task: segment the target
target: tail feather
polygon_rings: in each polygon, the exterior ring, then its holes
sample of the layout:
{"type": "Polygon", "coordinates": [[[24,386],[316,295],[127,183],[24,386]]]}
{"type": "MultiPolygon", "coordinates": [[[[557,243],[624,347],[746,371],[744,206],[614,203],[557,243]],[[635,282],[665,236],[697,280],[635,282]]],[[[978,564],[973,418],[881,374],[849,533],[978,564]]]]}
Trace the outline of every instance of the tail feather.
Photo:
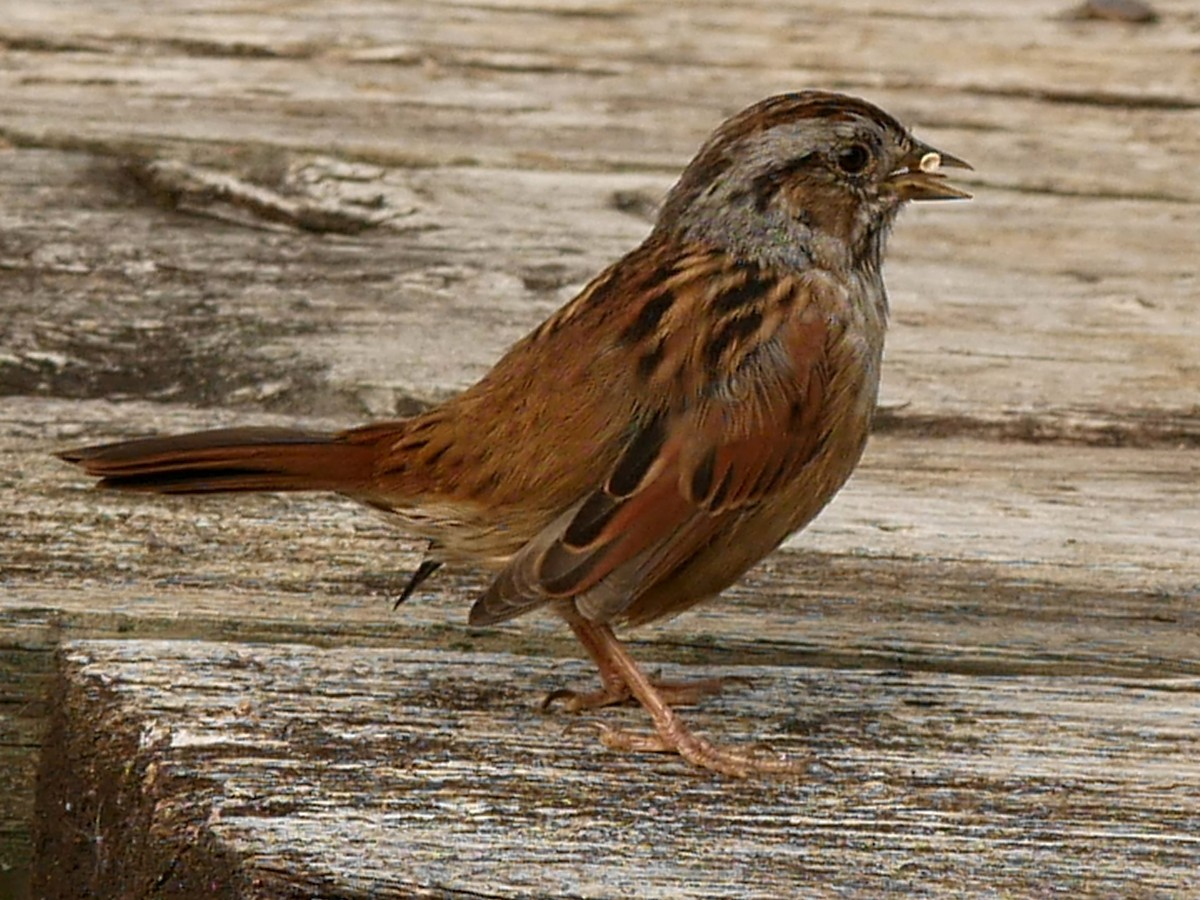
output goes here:
{"type": "Polygon", "coordinates": [[[86,473],[99,478],[98,487],[121,490],[173,494],[261,491],[333,491],[345,493],[365,492],[372,472],[373,445],[348,441],[344,436],[278,428],[237,428],[144,439],[74,449],[58,454],[63,460],[79,465],[86,473]]]}

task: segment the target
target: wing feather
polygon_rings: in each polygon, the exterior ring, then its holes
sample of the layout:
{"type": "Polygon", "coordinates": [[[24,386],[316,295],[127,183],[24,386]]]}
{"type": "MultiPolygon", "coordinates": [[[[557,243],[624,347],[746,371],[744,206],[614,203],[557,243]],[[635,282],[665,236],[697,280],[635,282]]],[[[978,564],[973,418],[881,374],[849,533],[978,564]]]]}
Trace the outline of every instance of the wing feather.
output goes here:
{"type": "MultiPolygon", "coordinates": [[[[585,616],[603,622],[619,617],[641,592],[663,579],[715,541],[731,518],[742,517],[800,473],[824,444],[829,345],[834,327],[815,302],[811,283],[795,279],[785,293],[778,280],[749,272],[715,290],[675,286],[672,303],[654,311],[676,341],[683,334],[698,335],[687,349],[694,360],[705,360],[704,379],[695,380],[695,364],[675,368],[674,390],[656,390],[665,404],[644,415],[602,484],[547,526],[515,556],[471,611],[471,623],[482,624],[504,620],[542,603],[572,599],[585,616]],[[667,405],[671,396],[685,401],[667,405]]],[[[639,327],[633,330],[642,343],[666,340],[639,327]]]]}

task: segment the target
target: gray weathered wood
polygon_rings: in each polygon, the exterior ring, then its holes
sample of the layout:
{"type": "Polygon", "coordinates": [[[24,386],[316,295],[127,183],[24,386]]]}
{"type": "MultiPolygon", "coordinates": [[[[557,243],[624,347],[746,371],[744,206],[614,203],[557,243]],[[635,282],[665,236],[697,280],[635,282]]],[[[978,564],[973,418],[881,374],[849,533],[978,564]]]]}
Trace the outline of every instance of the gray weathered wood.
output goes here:
{"type": "MultiPolygon", "coordinates": [[[[129,896],[148,884],[168,894],[207,883],[210,891],[361,896],[783,897],[814,890],[877,896],[888,891],[1046,895],[1070,884],[1078,893],[1132,896],[1196,886],[1200,806],[1200,710],[1181,718],[1177,699],[1200,691],[1200,680],[1045,676],[1013,677],[784,666],[704,668],[754,678],[755,686],[691,716],[704,729],[750,733],[774,752],[812,758],[805,780],[734,784],[690,771],[678,761],[645,762],[602,752],[584,727],[564,735],[563,720],[537,712],[527,690],[588,673],[530,657],[440,649],[376,651],[176,641],[70,643],[64,650],[64,710],[73,732],[51,746],[62,769],[113,773],[81,798],[69,788],[90,782],[59,775],[60,801],[81,803],[86,835],[59,825],[51,848],[62,863],[46,880],[51,890],[87,872],[89,894],[129,896]]],[[[634,711],[605,717],[640,725],[634,711]]]]}
{"type": "Polygon", "coordinates": [[[626,895],[717,896],[814,892],[1185,894],[1195,890],[1200,689],[1200,408],[1197,403],[1200,63],[1191,4],[1160,1],[1154,26],[1073,20],[1059,0],[935,8],[902,0],[802,8],[782,3],[467,2],[233,7],[216,0],[128,3],[17,4],[0,23],[0,896],[24,890],[5,867],[27,865],[36,748],[53,709],[43,773],[43,836],[83,869],[41,869],[69,897],[85,883],[130,894],[206,892],[205,873],[243,896],[466,890],[497,895],[626,895]],[[976,165],[973,204],[913,209],[899,222],[888,263],[894,310],[879,431],[860,472],[820,522],[717,603],[634,635],[634,652],[650,663],[756,673],[756,683],[691,713],[710,733],[758,738],[821,759],[807,784],[736,785],[686,774],[673,761],[620,759],[531,709],[536,692],[587,676],[570,638],[545,619],[474,633],[460,625],[478,574],[447,572],[395,615],[386,597],[421,550],[351,505],[309,496],[202,503],[97,495],[46,455],[54,448],[103,437],[240,422],[298,421],[329,428],[413,410],[471,383],[503,348],[644,235],[660,195],[719,118],[767,94],[810,84],[865,94],[976,165]],[[442,755],[410,755],[397,734],[422,728],[442,755]],[[211,735],[237,725],[240,744],[209,747],[165,736],[211,735]],[[74,643],[56,665],[50,653],[62,638],[154,638],[150,643],[74,643]],[[95,765],[59,766],[73,752],[95,765]]]}

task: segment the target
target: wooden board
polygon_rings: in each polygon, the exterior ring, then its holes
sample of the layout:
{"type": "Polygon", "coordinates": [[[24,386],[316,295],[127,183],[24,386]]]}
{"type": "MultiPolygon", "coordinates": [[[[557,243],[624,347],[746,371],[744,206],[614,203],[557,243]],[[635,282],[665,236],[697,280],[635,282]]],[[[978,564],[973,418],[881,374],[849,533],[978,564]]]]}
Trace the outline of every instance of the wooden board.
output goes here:
{"type": "MultiPolygon", "coordinates": [[[[703,669],[753,678],[754,686],[691,715],[700,728],[732,735],[749,734],[776,753],[812,760],[805,780],[734,783],[691,771],[678,761],[616,756],[602,751],[585,723],[565,734],[563,718],[538,713],[530,688],[546,690],[587,672],[529,657],[439,649],[375,651],[183,641],[87,641],[63,648],[63,717],[44,764],[56,804],[76,803],[65,822],[45,822],[56,863],[41,885],[54,896],[86,883],[92,896],[129,896],[149,886],[169,896],[360,896],[783,897],[811,892],[877,896],[886,892],[1045,895],[1069,886],[1079,895],[1139,896],[1196,886],[1200,802],[1200,716],[1179,718],[1179,697],[1200,691],[1200,678],[1154,679],[989,676],[859,669],[837,671],[793,665],[703,669]]],[[[641,725],[639,712],[608,711],[605,720],[641,725]]]]}
{"type": "Polygon", "coordinates": [[[1071,19],[1056,0],[936,9],[902,0],[801,7],[783,3],[474,2],[279,4],[19,4],[0,24],[0,811],[0,896],[28,894],[34,786],[42,754],[42,838],[75,861],[70,882],[43,853],[40,880],[67,897],[128,872],[141,894],[219,871],[241,896],[474,891],[498,895],[620,896],[639,877],[648,896],[724,896],[783,887],[872,897],[891,884],[914,892],[1185,894],[1196,888],[1200,640],[1200,408],[1197,404],[1200,59],[1191,4],[1161,1],[1149,27],[1071,19]],[[474,381],[503,349],[646,233],[659,197],[720,118],[769,93],[806,86],[841,88],[879,102],[933,142],[974,162],[972,203],[910,209],[897,225],[887,267],[894,308],[879,428],[862,469],[822,519],[715,604],[634,635],[634,652],[654,664],[754,672],[757,683],[693,712],[704,729],[817,755],[811,782],[749,786],[686,775],[671,761],[619,759],[531,710],[532,693],[586,676],[570,638],[545,619],[474,633],[461,626],[478,574],[447,572],[395,615],[387,598],[421,550],[350,504],[309,496],[195,503],[98,495],[47,454],[90,439],[241,422],[304,422],[326,428],[413,411],[474,381]],[[359,698],[377,735],[429,728],[445,752],[405,770],[403,743],[362,741],[342,698],[359,698]],[[236,723],[247,743],[212,754],[140,738],[236,723]],[[256,815],[219,785],[235,769],[237,791],[273,790],[256,815]],[[319,763],[334,751],[372,764],[352,775],[319,763]],[[289,796],[278,761],[290,755],[306,780],[289,796]],[[288,685],[286,709],[259,700],[272,683],[288,685]],[[315,723],[294,742],[277,736],[292,718],[315,723]],[[75,752],[96,763],[76,770],[56,764],[75,752]],[[180,834],[198,849],[170,864],[180,834]],[[145,816],[113,816],[115,796],[145,816]],[[158,787],[130,775],[162,771],[158,787]]]}

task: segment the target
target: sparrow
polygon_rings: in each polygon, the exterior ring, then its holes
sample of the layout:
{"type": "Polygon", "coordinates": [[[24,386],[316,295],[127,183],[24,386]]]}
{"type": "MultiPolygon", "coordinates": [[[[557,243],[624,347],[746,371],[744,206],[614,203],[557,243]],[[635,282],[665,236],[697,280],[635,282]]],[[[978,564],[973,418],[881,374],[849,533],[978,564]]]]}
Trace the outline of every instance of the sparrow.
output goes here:
{"type": "Polygon", "coordinates": [[[600,671],[599,690],[555,692],[573,712],[636,699],[653,720],[652,735],[601,726],[601,743],[616,750],[675,752],[692,765],[741,778],[759,772],[799,773],[800,762],[721,746],[689,729],[673,707],[720,688],[720,680],[670,684],[649,678],[614,633],[614,624],[650,623],[712,598],[819,513],[846,481],[864,453],[877,397],[889,305],[881,270],[887,236],[906,202],[970,198],[943,175],[942,167],[971,168],[966,162],[921,142],[891,115],[861,99],[818,89],[772,96],[727,119],[708,139],[669,192],[649,236],[511,348],[476,385],[420,415],[328,433],[282,428],[233,428],[83,447],[58,454],[110,489],[170,494],[276,491],[332,491],[382,511],[431,549],[400,601],[445,560],[494,571],[490,585],[470,606],[469,624],[491,626],[545,606],[563,618],[600,671]]]}

